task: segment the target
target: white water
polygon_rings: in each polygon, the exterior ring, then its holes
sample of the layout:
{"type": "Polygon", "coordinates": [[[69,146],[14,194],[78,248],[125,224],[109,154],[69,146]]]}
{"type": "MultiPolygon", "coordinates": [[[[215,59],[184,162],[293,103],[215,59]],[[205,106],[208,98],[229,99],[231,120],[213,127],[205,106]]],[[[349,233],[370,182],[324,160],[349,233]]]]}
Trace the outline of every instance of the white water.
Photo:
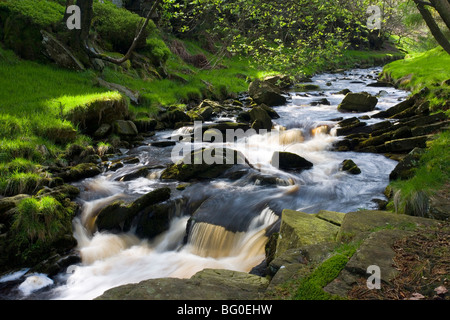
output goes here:
{"type": "MultiPolygon", "coordinates": [[[[361,207],[370,208],[372,198],[383,198],[382,192],[388,183],[388,175],[397,163],[381,155],[349,152],[341,153],[328,151],[333,142],[340,139],[320,126],[334,127],[336,122],[329,119],[341,117],[352,117],[356,114],[342,114],[335,109],[344,96],[331,94],[346,87],[355,92],[366,91],[373,94],[379,93],[380,88],[372,88],[359,84],[352,84],[351,80],[360,80],[362,74],[367,84],[373,81],[379,69],[368,70],[358,70],[342,75],[323,74],[314,78],[314,83],[321,85],[322,89],[307,98],[293,92],[287,105],[274,108],[282,117],[274,121],[279,130],[278,134],[255,135],[228,146],[241,151],[260,174],[278,177],[277,186],[261,187],[261,179],[251,180],[251,174],[234,182],[224,179],[194,185],[179,194],[193,197],[204,196],[209,197],[196,212],[199,221],[191,227],[188,244],[183,245],[188,218],[182,207],[167,232],[150,241],[139,239],[133,233],[117,234],[95,231],[95,216],[103,206],[117,199],[130,200],[162,186],[175,186],[159,180],[160,169],[155,169],[149,176],[127,182],[117,181],[124,174],[143,165],[170,163],[170,148],[161,149],[144,146],[131,151],[141,159],[140,165],[127,165],[115,172],[111,172],[83,181],[79,186],[83,191],[79,199],[84,203],[81,216],[74,220],[74,234],[83,263],[68,268],[68,273],[57,276],[58,286],[52,290],[53,299],[93,299],[112,287],[153,278],[167,277],[188,278],[204,268],[221,268],[248,272],[264,259],[265,230],[274,224],[279,217],[273,213],[286,208],[313,213],[322,209],[346,212],[355,211],[361,207]],[[314,163],[314,168],[299,173],[285,172],[270,165],[273,151],[289,151],[299,155],[314,163]],[[359,175],[350,175],[339,170],[340,163],[345,159],[353,159],[363,172],[359,175]],[[330,101],[331,105],[310,106],[310,102],[325,97],[330,101]],[[239,229],[235,232],[227,231],[225,226],[239,229]],[[324,84],[329,81],[334,81],[331,88],[324,84]],[[321,127],[314,135],[311,130],[321,127]]],[[[406,97],[407,93],[390,88],[381,88],[387,92],[381,97],[377,107],[384,110],[406,97]]],[[[182,128],[174,134],[189,134],[193,128],[182,128]]],[[[158,132],[155,139],[170,136],[172,132],[158,132]]]]}

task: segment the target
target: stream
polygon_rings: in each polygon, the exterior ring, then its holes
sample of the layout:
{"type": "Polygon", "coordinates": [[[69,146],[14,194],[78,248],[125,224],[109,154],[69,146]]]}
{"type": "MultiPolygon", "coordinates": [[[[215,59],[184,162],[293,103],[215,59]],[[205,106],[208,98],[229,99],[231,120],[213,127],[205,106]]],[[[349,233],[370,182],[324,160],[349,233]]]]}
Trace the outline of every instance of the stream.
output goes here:
{"type": "MultiPolygon", "coordinates": [[[[150,146],[150,142],[170,139],[174,135],[189,134],[193,128],[182,128],[175,131],[157,131],[154,137],[149,137],[142,146],[124,151],[125,155],[139,158],[139,164],[127,164],[115,171],[108,171],[98,176],[74,184],[82,190],[77,201],[81,204],[82,213],[73,220],[74,232],[82,262],[69,267],[66,272],[51,279],[43,274],[28,275],[25,270],[0,278],[0,284],[15,280],[17,285],[12,288],[9,299],[88,300],[98,297],[106,290],[120,285],[139,282],[147,279],[167,277],[188,278],[204,268],[217,268],[249,272],[266,258],[264,248],[271,230],[278,228],[282,209],[290,209],[311,213],[326,210],[345,212],[378,208],[373,199],[384,199],[383,191],[389,182],[389,174],[398,163],[379,154],[329,151],[332,144],[339,139],[333,129],[339,119],[371,115],[392,106],[405,99],[410,93],[389,87],[368,87],[367,84],[375,82],[382,68],[355,69],[336,74],[325,73],[312,77],[313,83],[320,86],[320,90],[305,93],[292,91],[287,94],[288,104],[273,108],[281,117],[273,120],[276,135],[272,133],[253,135],[226,145],[242,152],[254,168],[245,172],[237,179],[222,178],[190,184],[182,191],[175,187],[180,183],[158,179],[164,167],[172,162],[172,146],[161,148],[150,146]],[[119,199],[132,200],[160,187],[171,187],[174,215],[169,230],[150,241],[138,238],[133,232],[118,234],[95,231],[95,215],[103,206],[119,199]],[[379,98],[376,110],[365,113],[342,113],[336,110],[345,95],[336,93],[343,89],[358,92],[365,91],[379,98]],[[271,157],[275,151],[286,151],[298,154],[314,164],[312,169],[299,172],[285,171],[272,166],[271,157]],[[120,177],[148,165],[155,166],[149,176],[128,181],[120,181],[120,177]],[[344,159],[352,159],[361,169],[362,174],[352,175],[340,170],[340,165],[344,159]],[[186,236],[192,205],[200,202],[195,211],[195,221],[189,225],[189,232],[186,236]],[[330,104],[314,103],[325,98],[330,104]],[[273,183],[266,183],[265,177],[272,177],[273,183]]],[[[380,119],[366,119],[368,124],[384,121],[380,119]]],[[[214,121],[234,120],[222,118],[214,121]]]]}

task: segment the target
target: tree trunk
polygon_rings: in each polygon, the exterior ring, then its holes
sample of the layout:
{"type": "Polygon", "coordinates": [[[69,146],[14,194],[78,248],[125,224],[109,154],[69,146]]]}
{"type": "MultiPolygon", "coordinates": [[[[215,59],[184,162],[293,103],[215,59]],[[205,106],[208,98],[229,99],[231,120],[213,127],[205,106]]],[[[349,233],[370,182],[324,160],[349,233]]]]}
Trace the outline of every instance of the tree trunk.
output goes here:
{"type": "Polygon", "coordinates": [[[450,43],[443,33],[442,32],[431,14],[428,9],[424,7],[424,3],[422,1],[418,0],[414,0],[419,11],[425,21],[433,36],[441,47],[449,54],[450,54],[450,43]]]}
{"type": "Polygon", "coordinates": [[[430,0],[430,1],[441,17],[449,30],[450,30],[450,2],[447,0],[430,0]]]}
{"type": "Polygon", "coordinates": [[[88,39],[92,21],[93,15],[93,0],[77,0],[77,5],[79,6],[81,15],[81,29],[76,31],[76,37],[77,43],[78,41],[80,45],[84,45],[88,39]]]}
{"type": "Polygon", "coordinates": [[[65,24],[67,20],[69,16],[69,14],[67,12],[67,8],[72,5],[73,5],[75,0],[66,0],[66,4],[65,7],[66,9],[64,15],[63,21],[65,24]]]}

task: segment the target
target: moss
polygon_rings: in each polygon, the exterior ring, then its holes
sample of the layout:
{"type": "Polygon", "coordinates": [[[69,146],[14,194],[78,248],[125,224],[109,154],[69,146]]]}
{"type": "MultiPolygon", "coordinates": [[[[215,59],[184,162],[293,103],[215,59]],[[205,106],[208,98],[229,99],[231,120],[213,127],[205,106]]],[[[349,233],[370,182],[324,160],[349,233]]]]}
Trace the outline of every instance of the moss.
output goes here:
{"type": "Polygon", "coordinates": [[[338,276],[341,271],[355,252],[357,248],[357,244],[351,244],[342,246],[335,250],[335,254],[326,260],[321,264],[308,276],[299,282],[294,299],[299,300],[330,300],[343,299],[339,297],[328,293],[323,290],[324,287],[338,276]]]}
{"type": "MultiPolygon", "coordinates": [[[[93,28],[97,31],[102,40],[112,45],[112,50],[124,53],[127,51],[134,39],[137,30],[137,26],[143,22],[143,18],[125,9],[120,9],[110,2],[107,1],[103,3],[94,2],[93,10],[94,10],[93,28]]],[[[150,20],[148,25],[144,33],[143,40],[137,44],[137,49],[144,47],[146,44],[146,39],[150,32],[156,28],[154,23],[150,20]]]]}

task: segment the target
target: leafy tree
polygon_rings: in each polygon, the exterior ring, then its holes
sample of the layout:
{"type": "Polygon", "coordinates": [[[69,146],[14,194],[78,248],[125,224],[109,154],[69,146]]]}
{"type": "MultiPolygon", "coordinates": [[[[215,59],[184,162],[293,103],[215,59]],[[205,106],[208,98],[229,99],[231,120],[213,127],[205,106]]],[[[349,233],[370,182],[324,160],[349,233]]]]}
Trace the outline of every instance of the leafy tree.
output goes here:
{"type": "Polygon", "coordinates": [[[430,2],[423,1],[419,0],[413,0],[416,6],[430,30],[433,36],[442,48],[450,55],[450,43],[443,33],[428,7],[434,8],[445,23],[446,27],[450,30],[450,0],[430,0],[430,2]]]}

